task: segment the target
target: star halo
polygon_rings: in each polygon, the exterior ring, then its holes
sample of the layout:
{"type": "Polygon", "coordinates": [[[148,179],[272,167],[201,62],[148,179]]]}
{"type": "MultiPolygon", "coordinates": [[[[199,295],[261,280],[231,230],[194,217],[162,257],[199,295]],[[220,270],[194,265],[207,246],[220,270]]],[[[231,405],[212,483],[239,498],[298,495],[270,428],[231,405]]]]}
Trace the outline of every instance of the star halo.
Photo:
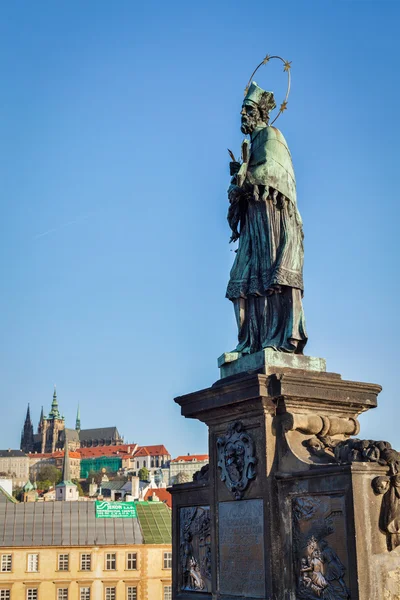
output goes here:
{"type": "Polygon", "coordinates": [[[277,115],[271,123],[270,125],[272,126],[282,113],[287,109],[288,99],[290,91],[291,83],[291,62],[285,60],[279,56],[275,56],[266,55],[265,57],[256,68],[251,75],[247,85],[244,92],[245,97],[247,93],[254,76],[260,67],[266,64],[271,60],[276,59],[281,60],[284,66],[283,70],[287,73],[288,77],[288,84],[285,98],[280,107],[277,115]]]}

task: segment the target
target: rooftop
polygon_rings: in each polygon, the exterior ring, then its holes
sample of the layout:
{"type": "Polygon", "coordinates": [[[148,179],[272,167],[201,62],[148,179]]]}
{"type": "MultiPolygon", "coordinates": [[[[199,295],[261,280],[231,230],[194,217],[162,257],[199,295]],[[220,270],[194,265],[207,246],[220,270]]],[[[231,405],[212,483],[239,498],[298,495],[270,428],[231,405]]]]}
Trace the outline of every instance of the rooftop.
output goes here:
{"type": "Polygon", "coordinates": [[[95,517],[95,502],[74,501],[68,502],[59,502],[37,502],[16,504],[9,502],[0,503],[0,547],[76,546],[154,544],[171,544],[171,511],[163,502],[137,502],[138,518],[116,518],[104,519],[95,517]]]}
{"type": "Polygon", "coordinates": [[[150,488],[147,492],[144,499],[145,501],[149,501],[154,493],[159,499],[161,503],[162,502],[166,504],[169,508],[172,508],[172,497],[170,492],[165,488],[150,488]]]}
{"type": "Polygon", "coordinates": [[[149,544],[171,544],[171,510],[162,502],[149,502],[143,501],[136,503],[138,515],[144,539],[144,543],[149,544]]]}
{"type": "Polygon", "coordinates": [[[160,456],[165,455],[169,456],[169,452],[167,450],[164,445],[154,445],[148,446],[139,446],[134,456],[149,456],[147,455],[156,456],[160,456]]]}
{"type": "Polygon", "coordinates": [[[20,450],[15,450],[10,449],[6,450],[0,450],[0,458],[11,457],[16,457],[20,458],[27,457],[27,454],[20,450]]]}
{"type": "Polygon", "coordinates": [[[209,459],[209,455],[205,454],[206,455],[185,455],[179,456],[171,461],[172,463],[177,462],[191,462],[208,461],[209,459]]]}

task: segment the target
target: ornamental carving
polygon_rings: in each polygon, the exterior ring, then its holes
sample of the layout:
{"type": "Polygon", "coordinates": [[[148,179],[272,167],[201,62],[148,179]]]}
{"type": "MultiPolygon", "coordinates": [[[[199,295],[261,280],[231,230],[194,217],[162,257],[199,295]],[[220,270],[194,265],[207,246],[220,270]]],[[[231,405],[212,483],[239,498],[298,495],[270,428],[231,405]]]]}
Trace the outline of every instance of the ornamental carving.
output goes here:
{"type": "Polygon", "coordinates": [[[292,503],[293,525],[293,542],[294,564],[297,590],[296,599],[301,600],[349,600],[351,596],[346,581],[346,569],[343,563],[345,546],[344,541],[345,534],[344,527],[343,498],[335,496],[319,496],[305,495],[294,498],[292,503]]]}
{"type": "Polygon", "coordinates": [[[211,555],[210,518],[210,506],[199,506],[197,507],[186,507],[180,509],[180,548],[179,569],[180,591],[207,592],[211,592],[211,555]]]}
{"type": "Polygon", "coordinates": [[[256,476],[256,467],[257,459],[255,455],[255,445],[252,436],[246,432],[242,423],[237,421],[229,426],[225,435],[217,438],[217,455],[218,461],[217,465],[220,471],[220,475],[221,481],[225,482],[227,488],[234,496],[236,500],[242,499],[245,491],[249,484],[256,476]]]}

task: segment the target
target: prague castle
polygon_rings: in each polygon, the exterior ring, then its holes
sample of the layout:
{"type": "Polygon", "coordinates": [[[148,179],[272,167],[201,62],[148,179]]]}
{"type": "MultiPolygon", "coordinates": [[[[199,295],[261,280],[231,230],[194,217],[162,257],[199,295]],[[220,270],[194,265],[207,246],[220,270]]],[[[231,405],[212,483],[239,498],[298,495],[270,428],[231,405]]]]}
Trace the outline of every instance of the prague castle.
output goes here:
{"type": "Polygon", "coordinates": [[[64,416],[60,413],[57,398],[56,389],[54,389],[53,399],[49,415],[45,416],[42,408],[37,431],[35,434],[31,418],[29,404],[27,411],[25,421],[22,432],[20,448],[23,452],[30,453],[52,453],[64,449],[66,436],[68,440],[68,445],[71,450],[84,447],[113,446],[122,445],[124,441],[115,426],[102,428],[88,429],[81,429],[79,409],[78,407],[75,430],[66,428],[64,416]]]}

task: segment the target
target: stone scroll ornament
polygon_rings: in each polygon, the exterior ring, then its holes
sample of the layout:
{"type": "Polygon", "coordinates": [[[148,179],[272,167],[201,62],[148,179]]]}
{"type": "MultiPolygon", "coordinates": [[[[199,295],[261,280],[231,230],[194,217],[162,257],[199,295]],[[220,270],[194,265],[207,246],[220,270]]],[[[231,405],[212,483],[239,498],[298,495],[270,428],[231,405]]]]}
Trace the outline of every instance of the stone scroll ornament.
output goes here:
{"type": "Polygon", "coordinates": [[[328,436],[316,436],[306,440],[305,444],[310,453],[322,458],[329,458],[341,464],[357,462],[371,462],[388,467],[387,475],[376,477],[372,482],[372,486],[376,495],[383,495],[379,524],[380,529],[386,534],[388,551],[392,551],[400,545],[400,453],[393,449],[390,443],[384,441],[362,440],[355,438],[337,441],[328,436]]]}
{"type": "Polygon", "coordinates": [[[217,453],[218,461],[217,465],[220,470],[220,475],[221,481],[225,482],[227,488],[234,496],[236,500],[242,499],[245,491],[249,484],[256,476],[256,467],[257,459],[255,455],[255,445],[252,436],[246,432],[242,423],[237,421],[229,426],[225,435],[217,439],[217,453]]]}

